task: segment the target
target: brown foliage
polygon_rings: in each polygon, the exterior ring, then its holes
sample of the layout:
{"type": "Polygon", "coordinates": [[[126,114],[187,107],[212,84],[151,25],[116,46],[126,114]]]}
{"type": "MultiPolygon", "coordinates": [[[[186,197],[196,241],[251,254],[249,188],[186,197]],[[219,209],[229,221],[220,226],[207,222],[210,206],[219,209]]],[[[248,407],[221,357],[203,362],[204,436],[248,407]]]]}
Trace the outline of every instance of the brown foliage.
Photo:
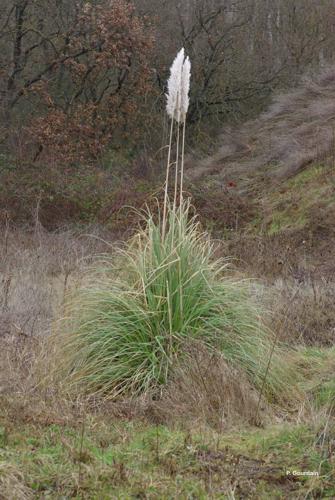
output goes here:
{"type": "Polygon", "coordinates": [[[149,73],[146,57],[153,41],[151,33],[146,33],[144,22],[134,15],[133,7],[122,0],[94,7],[86,3],[78,19],[78,25],[72,35],[70,42],[70,50],[74,53],[81,53],[86,56],[82,58],[70,57],[64,63],[68,77],[71,81],[75,92],[71,103],[66,109],[60,108],[57,102],[49,97],[50,107],[46,116],[38,118],[33,123],[32,134],[43,147],[60,159],[71,161],[81,161],[98,158],[112,139],[116,128],[128,123],[128,134],[131,128],[129,121],[134,120],[138,106],[137,97],[148,91],[149,73]]]}
{"type": "Polygon", "coordinates": [[[124,0],[106,0],[96,5],[85,3],[81,6],[77,4],[66,31],[57,35],[58,46],[54,59],[48,60],[44,69],[21,83],[12,99],[10,106],[23,99],[34,105],[35,110],[26,127],[29,136],[34,159],[44,157],[50,161],[67,163],[96,161],[114,138],[123,142],[127,135],[134,134],[134,124],[141,105],[141,98],[150,88],[150,69],[148,63],[148,56],[153,43],[153,33],[148,19],[136,16],[132,4],[124,0]]]}

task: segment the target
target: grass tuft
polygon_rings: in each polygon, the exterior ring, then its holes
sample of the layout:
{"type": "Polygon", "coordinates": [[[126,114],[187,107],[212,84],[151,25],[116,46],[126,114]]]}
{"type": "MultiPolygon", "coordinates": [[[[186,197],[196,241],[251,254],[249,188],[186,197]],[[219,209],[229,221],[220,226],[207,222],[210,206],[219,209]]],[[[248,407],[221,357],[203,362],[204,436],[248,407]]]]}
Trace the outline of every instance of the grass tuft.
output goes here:
{"type": "MultiPolygon", "coordinates": [[[[273,341],[272,336],[262,324],[257,308],[251,299],[250,282],[233,280],[225,275],[226,261],[213,259],[214,247],[209,238],[202,233],[196,220],[189,217],[190,203],[185,201],[181,210],[174,210],[170,205],[167,210],[168,220],[166,233],[162,239],[161,221],[148,214],[146,227],[138,233],[128,245],[113,261],[105,261],[97,266],[87,285],[79,290],[68,303],[66,316],[62,322],[57,363],[57,368],[64,376],[64,369],[71,383],[82,385],[89,394],[102,394],[112,398],[121,395],[135,395],[149,391],[154,392],[167,382],[173,365],[184,356],[190,342],[198,341],[210,351],[220,351],[227,362],[243,370],[252,384],[259,390],[262,386],[273,341]]],[[[275,400],[289,393],[294,394],[293,372],[286,369],[282,352],[276,350],[265,382],[264,393],[270,400],[275,400]]]]}

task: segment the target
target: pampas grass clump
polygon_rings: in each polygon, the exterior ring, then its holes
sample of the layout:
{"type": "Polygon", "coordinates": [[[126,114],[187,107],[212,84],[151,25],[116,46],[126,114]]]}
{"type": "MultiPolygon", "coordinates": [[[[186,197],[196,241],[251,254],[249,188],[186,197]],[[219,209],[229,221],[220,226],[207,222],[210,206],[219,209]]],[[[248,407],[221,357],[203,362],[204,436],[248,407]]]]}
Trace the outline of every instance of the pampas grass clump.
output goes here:
{"type": "MultiPolygon", "coordinates": [[[[237,282],[225,277],[225,261],[213,259],[213,245],[207,236],[201,233],[198,223],[189,217],[189,202],[184,202],[181,213],[168,206],[168,227],[164,240],[161,239],[161,224],[148,215],[146,228],[137,234],[125,250],[121,251],[110,261],[101,261],[90,275],[90,282],[76,293],[68,304],[66,316],[62,322],[63,334],[58,338],[61,352],[58,367],[77,388],[80,384],[89,394],[98,393],[111,397],[122,394],[132,395],[155,390],[167,382],[171,367],[182,358],[190,342],[198,340],[210,351],[220,351],[226,360],[243,369],[252,384],[261,388],[272,343],[271,335],[262,326],[256,307],[251,301],[249,284],[243,281],[237,282]]],[[[269,399],[276,399],[280,394],[284,394],[289,383],[289,377],[276,353],[266,380],[265,392],[269,399]]]]}
{"type": "Polygon", "coordinates": [[[61,321],[61,332],[57,338],[58,345],[57,370],[71,384],[90,394],[102,394],[109,397],[155,392],[167,383],[173,364],[182,360],[189,344],[197,341],[210,352],[221,353],[225,360],[244,372],[252,385],[262,391],[269,400],[275,400],[292,390],[292,373],[286,370],[281,351],[273,350],[274,343],[271,335],[262,325],[258,311],[250,299],[249,283],[234,281],[225,276],[225,262],[214,258],[213,245],[208,237],[202,233],[195,218],[190,218],[190,202],[183,200],[183,171],[186,115],[189,103],[188,98],[190,74],[190,63],[181,50],[172,66],[167,99],[167,111],[171,119],[171,129],[167,168],[163,214],[157,218],[147,212],[145,227],[129,242],[124,250],[90,270],[90,279],[86,286],[77,291],[68,302],[65,318],[61,321]],[[167,197],[171,166],[175,167],[173,204],[167,197]],[[177,128],[176,161],[171,163],[174,124],[177,128]],[[180,162],[179,157],[180,126],[183,130],[180,162]],[[179,185],[179,206],[177,207],[177,189],[179,185]]]}

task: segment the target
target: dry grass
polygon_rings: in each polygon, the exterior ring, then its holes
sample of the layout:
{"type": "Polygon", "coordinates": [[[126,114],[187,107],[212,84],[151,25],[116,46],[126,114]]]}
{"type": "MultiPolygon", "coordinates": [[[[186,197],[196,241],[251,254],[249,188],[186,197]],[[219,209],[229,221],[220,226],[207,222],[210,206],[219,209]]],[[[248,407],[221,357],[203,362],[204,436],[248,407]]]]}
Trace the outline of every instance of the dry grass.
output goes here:
{"type": "Polygon", "coordinates": [[[308,235],[298,232],[288,234],[284,232],[274,235],[265,234],[257,236],[243,233],[234,234],[220,251],[235,256],[234,262],[239,268],[241,273],[258,278],[260,299],[271,313],[270,326],[273,331],[278,332],[280,338],[290,344],[325,346],[330,346],[334,344],[335,334],[335,321],[334,302],[335,298],[334,281],[334,262],[332,256],[333,241],[332,237],[326,237],[315,242],[315,246],[308,241],[308,235]]]}
{"type": "Polygon", "coordinates": [[[333,283],[325,280],[319,280],[315,281],[311,280],[304,282],[278,280],[271,291],[270,306],[273,312],[272,323],[272,328],[279,332],[280,338],[292,344],[297,344],[309,346],[326,346],[330,347],[334,345],[335,333],[335,312],[334,308],[335,292],[333,283]]]}
{"type": "Polygon", "coordinates": [[[282,179],[293,175],[306,165],[316,160],[320,160],[334,149],[335,107],[335,68],[330,68],[317,78],[304,80],[299,88],[293,91],[277,96],[268,110],[255,120],[249,121],[237,129],[227,128],[223,131],[221,138],[221,146],[215,155],[194,165],[190,162],[186,176],[192,181],[211,175],[220,182],[234,180],[239,188],[244,190],[249,179],[258,171],[264,171],[266,176],[271,176],[273,183],[273,178],[282,179]]]}
{"type": "Polygon", "coordinates": [[[26,381],[33,361],[32,351],[40,348],[40,339],[46,336],[50,331],[52,322],[59,312],[62,305],[67,288],[80,280],[81,272],[86,264],[94,254],[109,250],[109,246],[100,239],[104,236],[98,228],[91,229],[84,233],[76,232],[70,230],[54,233],[48,233],[38,226],[33,230],[11,230],[7,227],[3,231],[4,237],[0,244],[0,334],[1,356],[2,361],[0,365],[0,387],[3,392],[22,380],[22,375],[26,381]],[[20,372],[15,368],[20,365],[20,372]]]}
{"type": "Polygon", "coordinates": [[[110,250],[110,244],[104,242],[105,237],[108,242],[108,236],[97,228],[89,228],[85,231],[61,231],[53,233],[48,233],[40,226],[32,230],[5,230],[4,240],[0,244],[0,277],[1,281],[0,296],[1,312],[4,316],[3,323],[16,324],[19,330],[30,336],[41,333],[47,329],[50,321],[63,299],[64,294],[70,281],[78,277],[85,264],[96,254],[110,250]]]}
{"type": "Polygon", "coordinates": [[[0,463],[0,500],[31,500],[36,497],[34,497],[34,491],[25,484],[24,475],[14,466],[10,464],[7,465],[0,463]]]}
{"type": "MultiPolygon", "coordinates": [[[[232,367],[220,356],[210,353],[197,343],[189,348],[188,358],[180,365],[175,367],[170,382],[164,390],[160,400],[152,402],[147,411],[147,416],[158,422],[173,425],[179,423],[185,425],[187,415],[188,425],[193,421],[193,425],[208,425],[220,431],[226,431],[233,426],[242,425],[254,425],[259,397],[259,393],[250,383],[242,371],[232,367]]],[[[264,423],[266,417],[270,415],[271,411],[268,405],[264,402],[258,420],[258,424],[264,423]]]]}
{"type": "Polygon", "coordinates": [[[237,267],[250,276],[268,280],[272,282],[278,278],[290,281],[292,279],[302,283],[312,280],[316,281],[324,279],[331,281],[335,276],[335,268],[332,253],[334,242],[333,228],[329,225],[327,220],[321,233],[319,226],[309,227],[300,230],[284,231],[273,234],[262,233],[257,234],[243,230],[231,233],[230,238],[223,242],[222,249],[225,255],[230,255],[237,267]]]}

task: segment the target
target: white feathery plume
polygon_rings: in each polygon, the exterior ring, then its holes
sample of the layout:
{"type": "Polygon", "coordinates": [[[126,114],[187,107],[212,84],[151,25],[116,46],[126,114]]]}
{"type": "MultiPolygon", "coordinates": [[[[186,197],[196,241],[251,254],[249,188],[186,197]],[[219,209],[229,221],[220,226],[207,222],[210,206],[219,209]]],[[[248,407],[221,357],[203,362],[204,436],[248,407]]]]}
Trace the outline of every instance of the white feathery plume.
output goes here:
{"type": "Polygon", "coordinates": [[[184,61],[185,57],[184,52],[184,47],[178,53],[170,69],[170,76],[168,80],[168,92],[166,96],[167,98],[167,112],[171,119],[174,119],[179,122],[180,120],[180,107],[182,84],[182,77],[184,61]]]}
{"type": "Polygon", "coordinates": [[[180,183],[180,210],[182,210],[183,188],[184,161],[186,116],[189,105],[189,97],[191,69],[191,64],[188,56],[185,60],[185,52],[183,47],[178,53],[170,69],[170,76],[167,84],[168,88],[166,109],[168,115],[171,119],[170,134],[167,163],[164,201],[162,230],[162,241],[165,237],[167,220],[168,188],[171,161],[172,141],[173,135],[174,121],[177,121],[177,139],[176,150],[175,173],[175,186],[173,210],[175,210],[177,198],[177,193],[179,166],[180,124],[183,123],[182,148],[181,162],[180,183]]]}
{"type": "Polygon", "coordinates": [[[190,78],[191,76],[191,63],[189,57],[187,56],[183,64],[181,82],[181,90],[180,109],[181,121],[184,122],[186,121],[186,117],[189,105],[190,78]]]}

